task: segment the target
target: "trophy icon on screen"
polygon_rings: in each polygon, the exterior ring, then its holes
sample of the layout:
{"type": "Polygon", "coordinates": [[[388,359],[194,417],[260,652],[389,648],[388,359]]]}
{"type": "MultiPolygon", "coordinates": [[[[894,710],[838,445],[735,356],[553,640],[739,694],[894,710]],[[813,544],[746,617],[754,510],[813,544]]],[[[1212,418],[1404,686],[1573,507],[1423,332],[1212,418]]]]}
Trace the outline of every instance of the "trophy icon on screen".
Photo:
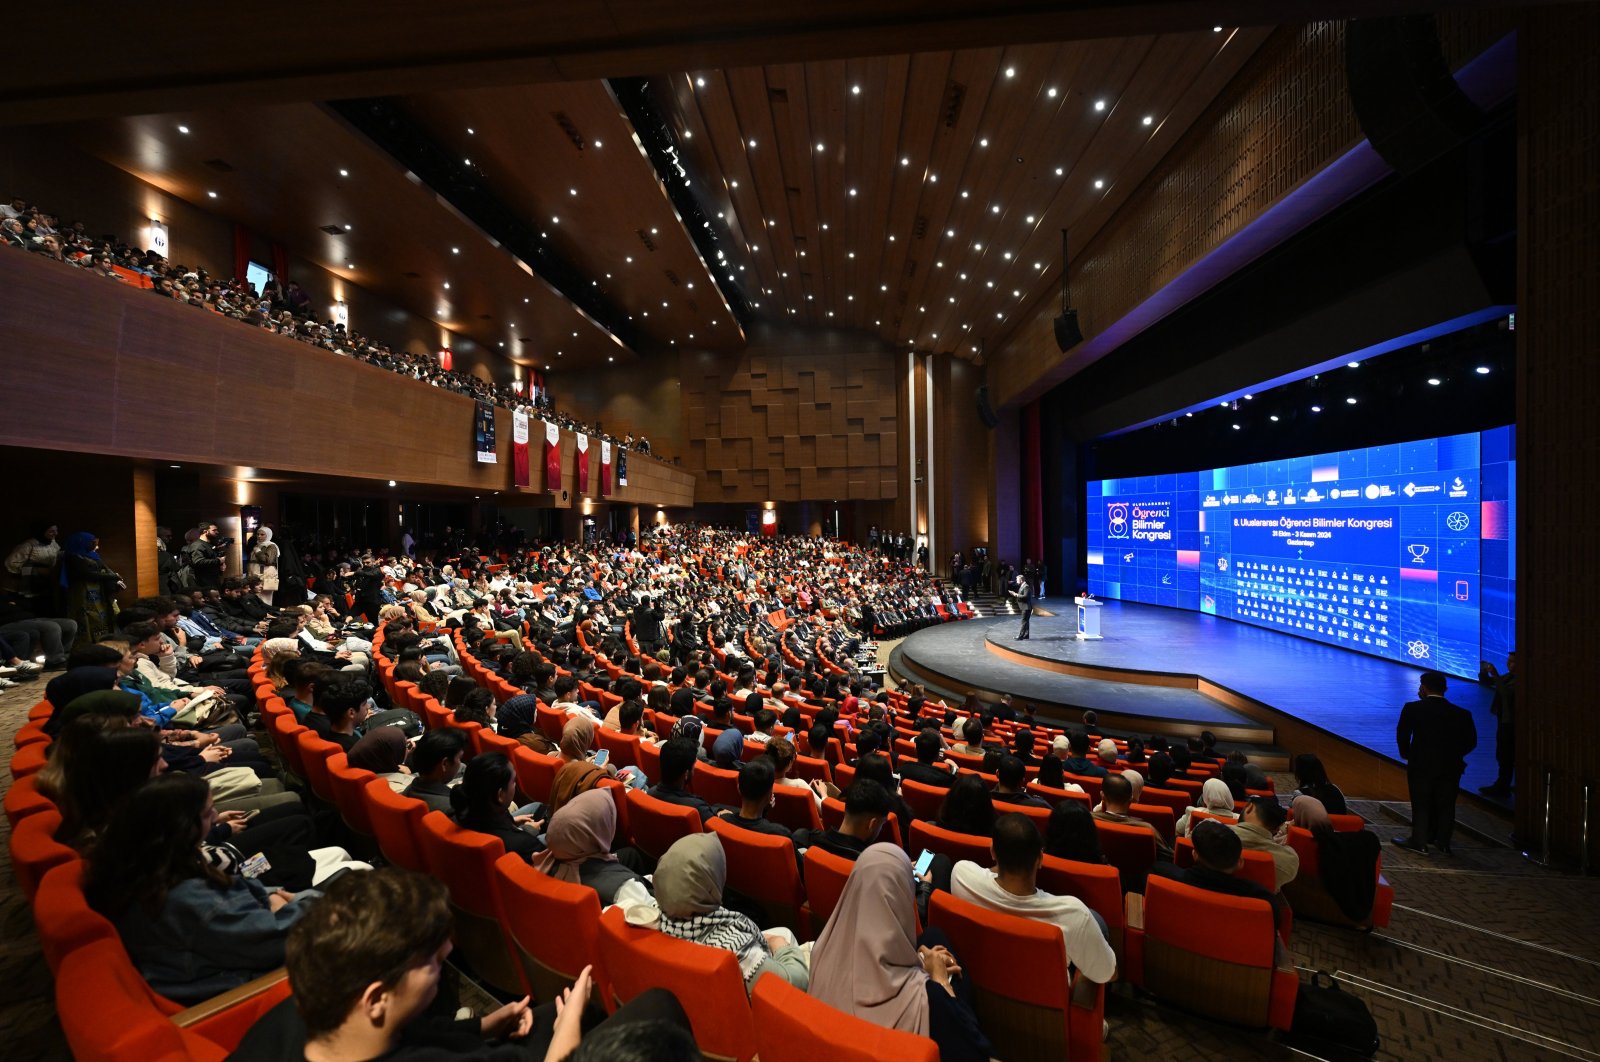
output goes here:
{"type": "Polygon", "coordinates": [[[1413,543],[1406,546],[1407,550],[1411,556],[1412,561],[1417,564],[1423,564],[1425,556],[1430,552],[1430,548],[1427,544],[1421,543],[1413,543]]]}

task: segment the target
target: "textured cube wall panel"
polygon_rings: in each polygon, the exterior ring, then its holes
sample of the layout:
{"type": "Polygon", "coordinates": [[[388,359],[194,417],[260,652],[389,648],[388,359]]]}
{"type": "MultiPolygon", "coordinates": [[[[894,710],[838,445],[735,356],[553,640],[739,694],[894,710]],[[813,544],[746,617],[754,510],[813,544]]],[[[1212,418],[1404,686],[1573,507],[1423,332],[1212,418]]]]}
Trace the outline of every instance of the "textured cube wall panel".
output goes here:
{"type": "Polygon", "coordinates": [[[699,502],[746,502],[850,499],[877,500],[896,497],[899,428],[896,381],[891,354],[873,349],[854,350],[832,338],[808,348],[799,337],[757,338],[742,356],[687,353],[681,359],[686,465],[697,473],[699,502]]]}

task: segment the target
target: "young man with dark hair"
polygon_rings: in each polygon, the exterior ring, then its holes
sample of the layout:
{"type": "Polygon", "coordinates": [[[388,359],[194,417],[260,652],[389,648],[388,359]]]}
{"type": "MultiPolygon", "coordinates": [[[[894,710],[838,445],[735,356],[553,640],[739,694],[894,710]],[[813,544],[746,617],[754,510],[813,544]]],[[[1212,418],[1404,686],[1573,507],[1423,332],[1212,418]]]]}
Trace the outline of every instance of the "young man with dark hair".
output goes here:
{"type": "Polygon", "coordinates": [[[877,842],[894,808],[894,798],[882,785],[870,779],[857,779],[842,794],[846,814],[837,829],[803,831],[794,837],[798,848],[816,846],[831,854],[854,861],[871,845],[877,842]]]}
{"type": "Polygon", "coordinates": [[[756,710],[753,715],[753,733],[746,736],[746,743],[753,742],[759,744],[770,742],[772,735],[771,731],[776,724],[778,719],[777,713],[771,709],[763,707],[756,710]]]}
{"type": "Polygon", "coordinates": [[[414,777],[403,794],[424,801],[430,809],[452,814],[452,807],[449,783],[459,774],[467,744],[466,731],[452,727],[437,727],[426,732],[418,742],[411,756],[411,767],[414,777]]]}
{"type": "Polygon", "coordinates": [[[1394,838],[1394,844],[1425,853],[1430,844],[1446,855],[1450,854],[1455,816],[1455,806],[1466,755],[1476,748],[1478,738],[1471,713],[1446,699],[1447,679],[1441,672],[1428,670],[1420,674],[1417,700],[1404,705],[1397,724],[1396,739],[1400,757],[1407,762],[1407,780],[1413,815],[1413,829],[1409,838],[1394,838]]]}
{"type": "Polygon", "coordinates": [[[647,791],[649,796],[671,803],[695,808],[703,821],[713,817],[717,809],[690,791],[692,772],[698,756],[697,744],[686,738],[672,738],[663,745],[661,751],[661,779],[647,791]]]}
{"type": "Polygon", "coordinates": [[[1035,794],[1028,793],[1026,789],[1026,769],[1021,761],[1015,757],[1007,755],[1002,757],[996,772],[997,784],[991,795],[992,800],[1017,805],[1022,805],[1039,808],[1049,808],[1049,803],[1035,794]]]}
{"type": "Polygon", "coordinates": [[[1276,890],[1281,891],[1284,885],[1296,877],[1299,869],[1299,856],[1290,845],[1278,843],[1274,838],[1287,819],[1287,813],[1274,797],[1256,796],[1249,799],[1239,822],[1228,827],[1237,835],[1245,848],[1266,852],[1272,856],[1275,864],[1276,890]]]}
{"type": "Polygon", "coordinates": [[[1104,767],[1089,758],[1090,745],[1088,736],[1085,732],[1074,730],[1067,735],[1070,754],[1063,762],[1063,771],[1084,777],[1105,778],[1107,773],[1104,767]]]}
{"type": "Polygon", "coordinates": [[[915,762],[901,762],[901,781],[910,780],[933,787],[944,789],[950,788],[955,777],[947,764],[939,758],[943,750],[939,732],[931,728],[921,729],[913,740],[915,752],[915,762]]]}
{"type": "Polygon", "coordinates": [[[740,767],[738,785],[741,798],[741,806],[738,812],[723,814],[725,821],[750,831],[789,838],[793,835],[788,828],[767,819],[764,814],[774,803],[775,771],[772,760],[765,756],[759,756],[740,767]]]}
{"type": "Polygon", "coordinates": [[[1013,812],[997,816],[991,846],[996,865],[992,871],[966,859],[955,863],[951,877],[951,891],[956,897],[991,909],[1055,924],[1061,929],[1068,960],[1093,982],[1108,983],[1116,974],[1116,961],[1103,920],[1076,897],[1052,895],[1037,888],[1036,879],[1043,860],[1043,842],[1038,830],[1026,816],[1013,812]]]}
{"type": "MultiPolygon", "coordinates": [[[[1284,900],[1281,893],[1271,893],[1255,882],[1237,875],[1243,864],[1243,846],[1237,833],[1228,826],[1216,820],[1207,819],[1196,824],[1190,834],[1197,862],[1192,866],[1182,869],[1171,864],[1157,863],[1151,872],[1200,889],[1239,897],[1265,900],[1272,905],[1275,924],[1279,924],[1284,900]]],[[[1274,939],[1279,967],[1287,964],[1287,954],[1280,939],[1274,939]]]]}

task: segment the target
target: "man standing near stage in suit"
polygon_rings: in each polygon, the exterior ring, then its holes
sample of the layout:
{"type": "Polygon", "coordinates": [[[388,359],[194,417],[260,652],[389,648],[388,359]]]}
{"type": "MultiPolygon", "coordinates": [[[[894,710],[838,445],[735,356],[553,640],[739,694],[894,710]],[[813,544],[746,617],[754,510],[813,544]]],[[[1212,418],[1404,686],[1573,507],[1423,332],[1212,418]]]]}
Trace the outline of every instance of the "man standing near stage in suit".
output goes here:
{"type": "Polygon", "coordinates": [[[1425,671],[1419,678],[1418,700],[1406,704],[1401,711],[1396,736],[1400,757],[1407,761],[1408,786],[1413,810],[1412,836],[1393,839],[1396,845],[1424,853],[1430,843],[1447,855],[1451,853],[1450,843],[1454,824],[1456,796],[1465,766],[1464,757],[1477,746],[1477,736],[1471,713],[1445,699],[1446,677],[1437,671],[1425,671]]]}
{"type": "Polygon", "coordinates": [[[1497,720],[1496,739],[1497,777],[1492,784],[1479,789],[1480,794],[1503,801],[1511,796],[1515,765],[1515,651],[1507,653],[1505,673],[1499,673],[1487,660],[1481,665],[1479,683],[1494,689],[1491,711],[1497,720]]]}
{"type": "Polygon", "coordinates": [[[1010,595],[1018,600],[1022,608],[1022,623],[1016,640],[1029,640],[1030,622],[1035,600],[1035,591],[1033,585],[1024,573],[1018,572],[1010,595]]]}

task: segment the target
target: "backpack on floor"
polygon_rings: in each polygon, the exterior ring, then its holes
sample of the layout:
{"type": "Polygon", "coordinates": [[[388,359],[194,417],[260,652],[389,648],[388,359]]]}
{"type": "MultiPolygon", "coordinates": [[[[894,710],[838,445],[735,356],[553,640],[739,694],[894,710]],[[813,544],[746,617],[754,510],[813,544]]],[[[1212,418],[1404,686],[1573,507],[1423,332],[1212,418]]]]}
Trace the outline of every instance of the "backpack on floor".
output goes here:
{"type": "Polygon", "coordinates": [[[1291,1029],[1286,1041],[1293,1046],[1329,1060],[1371,1059],[1380,1046],[1377,1025],[1365,1003],[1358,997],[1342,990],[1331,974],[1323,970],[1312,973],[1310,981],[1299,986],[1291,1029]]]}

